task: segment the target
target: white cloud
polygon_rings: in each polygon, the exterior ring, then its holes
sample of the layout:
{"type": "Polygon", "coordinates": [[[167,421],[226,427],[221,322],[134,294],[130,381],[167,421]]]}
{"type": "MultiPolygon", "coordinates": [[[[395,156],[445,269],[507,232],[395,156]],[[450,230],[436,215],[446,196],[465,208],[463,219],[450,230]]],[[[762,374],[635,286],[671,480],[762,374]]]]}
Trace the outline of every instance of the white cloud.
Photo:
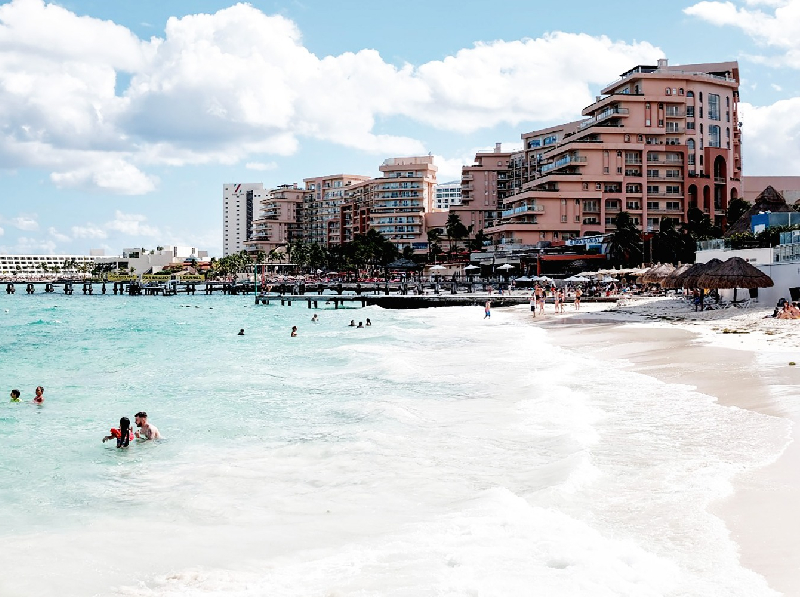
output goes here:
{"type": "Polygon", "coordinates": [[[48,232],[49,236],[56,241],[61,242],[68,242],[72,239],[67,235],[61,233],[57,231],[57,229],[53,227],[49,227],[48,232]]]}
{"type": "Polygon", "coordinates": [[[89,239],[103,239],[107,238],[107,234],[102,228],[90,224],[83,226],[75,226],[71,227],[71,233],[74,238],[89,239]]]}
{"type": "Polygon", "coordinates": [[[245,165],[247,169],[259,171],[268,171],[277,169],[278,165],[275,161],[267,163],[257,162],[249,162],[245,165]]]}
{"type": "Polygon", "coordinates": [[[748,1],[747,6],[757,7],[752,9],[738,6],[731,1],[703,1],[685,8],[684,12],[718,26],[730,26],[739,28],[760,45],[778,50],[782,54],[760,59],[776,66],[782,65],[800,69],[800,0],[788,0],[783,2],[764,0],[748,1]],[[773,9],[772,13],[756,8],[762,6],[773,9]]]}
{"type": "Polygon", "coordinates": [[[743,168],[747,174],[758,175],[780,175],[800,173],[800,96],[786,100],[782,100],[768,106],[759,107],[744,103],[740,104],[740,112],[743,123],[743,168]]]}
{"type": "Polygon", "coordinates": [[[56,249],[56,244],[53,240],[43,241],[37,238],[19,237],[13,249],[14,253],[29,253],[54,254],[56,249]]]}
{"type": "Polygon", "coordinates": [[[0,229],[0,236],[4,235],[4,230],[1,226],[0,229]]]}
{"type": "Polygon", "coordinates": [[[142,215],[121,213],[118,209],[115,213],[115,218],[104,225],[107,230],[116,231],[131,236],[157,237],[161,235],[160,230],[156,227],[144,224],[147,219],[142,215]]]}
{"type": "Polygon", "coordinates": [[[771,84],[771,86],[774,90],[779,92],[783,91],[783,89],[780,85],[776,84],[771,84]]]}
{"type": "Polygon", "coordinates": [[[34,231],[38,229],[39,225],[34,215],[33,217],[27,216],[21,216],[13,218],[7,220],[7,224],[8,223],[18,229],[26,231],[34,231]]]}
{"type": "Polygon", "coordinates": [[[108,21],[79,16],[62,7],[37,0],[15,0],[0,7],[0,122],[9,124],[0,131],[0,168],[33,167],[51,170],[51,180],[58,186],[139,195],[153,190],[159,181],[145,170],[150,167],[195,164],[271,164],[248,161],[251,156],[295,154],[304,139],[329,141],[343,146],[386,155],[420,154],[428,151],[423,142],[401,134],[374,131],[377,119],[400,118],[448,131],[469,132],[502,124],[574,118],[599,87],[636,63],[655,61],[663,52],[646,42],[629,43],[581,34],[554,33],[535,39],[478,43],[442,60],[400,67],[387,63],[376,50],[363,50],[319,58],[304,46],[297,26],[285,17],[268,15],[245,3],[215,12],[168,19],[163,38],[140,39],[127,28],[108,21]],[[118,74],[131,74],[130,86],[121,97],[114,92],[118,74]]]}

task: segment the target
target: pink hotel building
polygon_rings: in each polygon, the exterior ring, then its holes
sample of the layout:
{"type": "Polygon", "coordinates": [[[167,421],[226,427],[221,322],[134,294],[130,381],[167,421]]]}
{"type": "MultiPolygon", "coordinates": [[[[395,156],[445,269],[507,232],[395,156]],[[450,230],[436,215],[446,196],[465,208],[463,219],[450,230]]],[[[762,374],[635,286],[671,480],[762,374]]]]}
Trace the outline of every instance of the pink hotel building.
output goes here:
{"type": "Polygon", "coordinates": [[[626,210],[643,229],[657,229],[661,218],[670,217],[684,222],[690,207],[700,208],[716,223],[723,223],[729,199],[741,196],[741,134],[737,115],[739,77],[738,62],[669,66],[664,58],[655,66],[638,66],[623,74],[619,80],[605,87],[594,103],[582,110],[586,119],[523,134],[524,150],[511,154],[498,152],[477,155],[475,165],[464,168],[462,176],[462,206],[451,208],[462,216],[462,222],[481,228],[497,243],[535,244],[541,241],[559,242],[570,237],[613,231],[616,213],[626,210]]]}

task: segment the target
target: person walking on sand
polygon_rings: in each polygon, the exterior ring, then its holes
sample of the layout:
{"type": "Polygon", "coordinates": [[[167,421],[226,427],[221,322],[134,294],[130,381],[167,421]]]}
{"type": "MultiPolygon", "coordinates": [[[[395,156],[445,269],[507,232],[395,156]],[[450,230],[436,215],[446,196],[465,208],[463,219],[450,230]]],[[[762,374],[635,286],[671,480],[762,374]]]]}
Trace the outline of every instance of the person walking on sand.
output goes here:
{"type": "Polygon", "coordinates": [[[487,300],[485,304],[485,314],[484,319],[489,318],[491,317],[490,308],[491,310],[491,305],[490,301],[487,300]]]}
{"type": "Polygon", "coordinates": [[[536,298],[534,293],[531,293],[529,300],[530,306],[530,310],[534,318],[536,315],[536,298]]]}
{"type": "Polygon", "coordinates": [[[546,292],[545,288],[538,288],[537,301],[538,306],[539,310],[539,313],[542,317],[544,314],[545,303],[546,297],[546,292]]]}
{"type": "Polygon", "coordinates": [[[134,434],[137,439],[153,440],[162,439],[158,428],[154,425],[149,423],[147,413],[143,411],[141,411],[135,414],[135,423],[138,428],[139,426],[139,431],[134,434]]]}
{"type": "Polygon", "coordinates": [[[580,308],[580,301],[582,293],[582,291],[580,287],[576,288],[575,293],[574,306],[575,310],[579,310],[580,308]]]}
{"type": "Polygon", "coordinates": [[[559,312],[562,313],[564,312],[565,297],[565,293],[563,289],[558,291],[559,303],[559,312]]]}

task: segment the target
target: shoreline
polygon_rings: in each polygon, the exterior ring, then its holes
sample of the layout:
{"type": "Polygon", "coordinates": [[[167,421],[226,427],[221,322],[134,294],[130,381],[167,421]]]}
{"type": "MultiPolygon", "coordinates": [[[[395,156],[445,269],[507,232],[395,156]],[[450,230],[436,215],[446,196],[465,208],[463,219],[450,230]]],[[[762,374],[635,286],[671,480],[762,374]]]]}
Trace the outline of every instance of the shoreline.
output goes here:
{"type": "Polygon", "coordinates": [[[669,383],[678,381],[714,398],[718,403],[789,420],[790,431],[786,446],[773,462],[736,476],[731,481],[733,493],[708,505],[709,512],[723,520],[738,550],[742,566],[763,576],[774,591],[791,596],[800,595],[800,544],[795,533],[799,521],[792,510],[800,500],[800,447],[794,440],[800,414],[789,402],[780,402],[777,397],[797,396],[800,385],[800,370],[787,364],[792,360],[800,361],[800,349],[790,347],[791,339],[760,331],[775,324],[757,321],[767,309],[737,312],[712,311],[695,319],[680,312],[660,316],[657,310],[605,310],[601,307],[576,312],[570,305],[562,316],[551,313],[531,319],[526,310],[512,309],[524,321],[542,327],[559,346],[598,358],[624,361],[625,368],[669,383]],[[744,335],[743,322],[756,324],[756,331],[744,335]]]}

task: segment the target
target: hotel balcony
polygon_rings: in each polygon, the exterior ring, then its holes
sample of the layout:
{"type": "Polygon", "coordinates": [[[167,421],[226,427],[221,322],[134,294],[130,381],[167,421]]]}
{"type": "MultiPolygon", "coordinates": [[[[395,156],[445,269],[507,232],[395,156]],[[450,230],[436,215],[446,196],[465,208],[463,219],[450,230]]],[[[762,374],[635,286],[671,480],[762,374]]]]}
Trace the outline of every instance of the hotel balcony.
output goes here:
{"type": "Polygon", "coordinates": [[[617,115],[627,116],[629,112],[628,108],[616,107],[609,107],[593,117],[582,122],[579,126],[579,131],[589,127],[590,127],[617,115]]]}
{"type": "Polygon", "coordinates": [[[684,118],[686,115],[684,108],[668,107],[665,111],[666,118],[684,118]]]}
{"type": "Polygon", "coordinates": [[[674,134],[681,134],[685,133],[685,129],[686,128],[678,126],[680,127],[676,127],[668,128],[664,131],[667,135],[674,134]]]}
{"type": "Polygon", "coordinates": [[[628,165],[640,165],[642,164],[642,160],[641,156],[625,156],[625,164],[628,165]]]}
{"type": "Polygon", "coordinates": [[[518,215],[529,213],[542,213],[545,211],[544,206],[536,204],[529,204],[525,203],[517,207],[502,211],[501,215],[503,219],[511,217],[518,215]]]}
{"type": "Polygon", "coordinates": [[[546,164],[541,167],[541,172],[542,174],[574,164],[579,163],[586,163],[587,159],[586,156],[572,155],[566,155],[552,163],[546,164]]]}
{"type": "Polygon", "coordinates": [[[671,198],[680,199],[684,197],[684,193],[682,192],[675,193],[669,192],[671,193],[660,191],[662,192],[648,192],[646,197],[661,198],[659,197],[667,198],[671,198]]]}

